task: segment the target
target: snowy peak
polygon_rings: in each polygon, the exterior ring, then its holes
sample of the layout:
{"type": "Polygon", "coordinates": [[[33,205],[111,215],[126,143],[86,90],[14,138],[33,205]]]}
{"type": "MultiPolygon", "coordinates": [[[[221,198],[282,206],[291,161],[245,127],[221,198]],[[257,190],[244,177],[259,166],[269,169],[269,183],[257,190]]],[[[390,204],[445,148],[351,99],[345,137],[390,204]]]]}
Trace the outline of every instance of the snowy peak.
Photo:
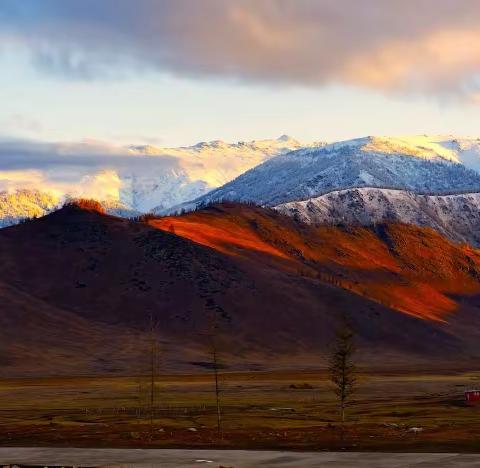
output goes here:
{"type": "Polygon", "coordinates": [[[138,164],[119,174],[122,181],[121,199],[127,206],[142,211],[149,211],[155,208],[160,211],[186,201],[194,199],[228,182],[248,170],[275,156],[303,147],[298,141],[288,137],[288,140],[262,140],[229,144],[219,140],[198,143],[194,146],[174,148],[159,148],[150,146],[130,147],[130,151],[137,156],[149,156],[149,164],[144,168],[138,164]]]}
{"type": "Polygon", "coordinates": [[[410,156],[428,160],[442,160],[457,163],[464,163],[466,153],[472,152],[480,154],[480,139],[476,138],[462,138],[451,135],[437,135],[433,136],[425,135],[417,135],[413,136],[401,136],[397,137],[377,136],[372,136],[339,142],[333,143],[326,146],[332,150],[338,150],[345,147],[356,148],[360,151],[366,153],[372,153],[388,155],[399,155],[410,156]]]}
{"type": "MultiPolygon", "coordinates": [[[[213,156],[243,158],[251,153],[262,152],[268,157],[301,148],[307,146],[287,135],[283,135],[276,139],[255,140],[246,142],[242,141],[235,143],[227,143],[221,140],[205,141],[199,142],[191,146],[172,148],[157,147],[152,145],[144,145],[130,146],[129,149],[133,154],[141,155],[160,156],[175,156],[184,159],[191,157],[203,157],[208,158],[213,156]]],[[[251,157],[256,156],[252,153],[251,157]]]]}
{"type": "Polygon", "coordinates": [[[431,160],[444,160],[457,163],[460,163],[458,141],[450,137],[429,137],[424,134],[419,136],[397,137],[370,137],[368,142],[362,146],[362,151],[386,154],[399,154],[431,160]]]}
{"type": "Polygon", "coordinates": [[[479,139],[457,138],[449,136],[440,136],[428,137],[423,135],[406,137],[367,137],[322,145],[306,147],[274,157],[243,174],[233,181],[182,207],[187,209],[206,203],[223,200],[252,201],[259,204],[273,206],[291,201],[307,199],[335,190],[367,186],[386,187],[425,192],[468,191],[480,189],[480,143],[479,139]]]}

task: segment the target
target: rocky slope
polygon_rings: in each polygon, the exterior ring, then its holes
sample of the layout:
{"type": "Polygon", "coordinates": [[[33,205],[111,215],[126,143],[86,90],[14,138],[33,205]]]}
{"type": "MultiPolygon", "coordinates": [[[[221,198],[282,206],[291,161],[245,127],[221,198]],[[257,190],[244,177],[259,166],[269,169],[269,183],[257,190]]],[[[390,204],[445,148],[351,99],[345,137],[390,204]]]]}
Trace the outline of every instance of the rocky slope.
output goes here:
{"type": "Polygon", "coordinates": [[[473,193],[442,195],[428,195],[399,190],[367,187],[335,191],[308,200],[291,202],[279,205],[275,208],[280,212],[293,217],[303,222],[319,225],[323,224],[370,225],[387,222],[398,222],[420,226],[431,227],[443,235],[456,242],[464,242],[476,246],[480,246],[480,192],[473,193]]]}

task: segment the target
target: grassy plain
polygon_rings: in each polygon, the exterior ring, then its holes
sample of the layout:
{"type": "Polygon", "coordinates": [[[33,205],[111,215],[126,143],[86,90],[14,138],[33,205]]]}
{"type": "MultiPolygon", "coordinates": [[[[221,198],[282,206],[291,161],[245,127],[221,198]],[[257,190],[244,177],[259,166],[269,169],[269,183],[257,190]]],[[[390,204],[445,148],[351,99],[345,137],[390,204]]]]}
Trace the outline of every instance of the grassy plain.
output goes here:
{"type": "Polygon", "coordinates": [[[464,388],[480,387],[480,372],[437,374],[420,373],[364,374],[359,377],[358,390],[347,413],[348,420],[342,436],[332,389],[324,373],[299,372],[251,373],[225,373],[221,375],[223,432],[220,438],[216,431],[215,397],[212,376],[207,374],[159,376],[156,383],[153,425],[149,405],[147,377],[86,377],[0,380],[0,445],[7,446],[146,447],[210,447],[264,449],[334,450],[344,448],[348,450],[423,451],[480,451],[480,407],[466,407],[463,397],[464,388]]]}

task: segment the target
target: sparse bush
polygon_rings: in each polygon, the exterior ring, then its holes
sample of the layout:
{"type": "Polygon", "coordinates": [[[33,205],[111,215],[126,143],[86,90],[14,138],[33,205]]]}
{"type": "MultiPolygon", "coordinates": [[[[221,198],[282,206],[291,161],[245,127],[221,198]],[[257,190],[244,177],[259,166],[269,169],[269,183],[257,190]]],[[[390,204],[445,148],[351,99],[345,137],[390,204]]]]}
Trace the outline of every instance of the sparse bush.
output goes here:
{"type": "Polygon", "coordinates": [[[300,384],[292,384],[288,387],[291,389],[296,390],[310,390],[315,388],[310,384],[308,383],[302,383],[300,384]]]}

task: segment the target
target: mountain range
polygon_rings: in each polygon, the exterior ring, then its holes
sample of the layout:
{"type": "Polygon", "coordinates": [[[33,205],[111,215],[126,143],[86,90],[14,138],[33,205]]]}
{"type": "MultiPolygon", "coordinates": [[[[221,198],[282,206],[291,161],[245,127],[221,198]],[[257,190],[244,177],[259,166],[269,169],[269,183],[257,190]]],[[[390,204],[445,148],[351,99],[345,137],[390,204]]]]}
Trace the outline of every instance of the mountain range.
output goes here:
{"type": "Polygon", "coordinates": [[[399,138],[369,137],[296,150],[271,159],[255,167],[228,183],[191,202],[172,209],[173,212],[182,209],[191,209],[208,203],[229,200],[254,202],[262,205],[273,206],[288,202],[308,199],[335,190],[360,187],[396,188],[411,191],[432,193],[453,192],[465,192],[480,189],[480,141],[476,139],[460,139],[452,137],[439,137],[417,136],[399,138]]]}
{"type": "MultiPolygon", "coordinates": [[[[111,176],[112,167],[96,165],[81,183],[98,194],[97,201],[73,197],[78,187],[63,183],[46,189],[11,187],[0,196],[3,225],[21,223],[0,230],[0,295],[3,304],[0,316],[0,351],[3,375],[138,373],[144,358],[151,317],[158,323],[164,369],[174,372],[204,368],[208,362],[207,339],[213,329],[220,334],[224,358],[230,369],[261,369],[323,366],[336,329],[346,319],[356,338],[360,365],[372,368],[437,367],[459,369],[474,367],[480,355],[480,234],[480,143],[474,139],[420,136],[399,138],[371,137],[330,144],[301,145],[291,138],[231,145],[220,142],[204,143],[175,151],[144,147],[128,147],[128,155],[112,157],[118,171],[111,176]],[[109,186],[113,179],[121,182],[116,191],[109,186]]],[[[56,162],[42,182],[55,180],[56,162]]],[[[69,167],[56,178],[72,177],[69,167]]],[[[110,156],[100,158],[102,165],[110,162],[110,156]]]]}
{"type": "MultiPolygon", "coordinates": [[[[40,216],[60,207],[65,200],[78,195],[99,199],[110,214],[130,217],[150,211],[160,215],[188,210],[214,202],[229,200],[249,202],[266,206],[276,206],[281,212],[310,223],[358,223],[363,225],[392,220],[433,228],[455,241],[479,245],[476,230],[479,206],[476,192],[480,190],[480,140],[449,136],[369,137],[328,144],[320,143],[305,146],[290,137],[284,135],[278,139],[229,144],[217,141],[179,148],[162,148],[151,146],[130,146],[121,158],[111,156],[102,159],[104,167],[95,166],[81,185],[87,188],[86,192],[79,191],[75,184],[45,190],[35,185],[22,188],[21,182],[0,194],[0,226],[6,226],[27,218],[40,216]],[[116,181],[115,189],[111,189],[112,179],[116,181]]],[[[49,171],[54,174],[56,166],[49,171]]]]}
{"type": "Polygon", "coordinates": [[[457,138],[450,136],[417,136],[413,137],[369,137],[296,150],[271,159],[253,168],[232,181],[194,200],[166,210],[156,210],[157,214],[172,213],[191,210],[213,203],[228,200],[247,202],[274,207],[280,212],[292,216],[304,222],[316,224],[357,224],[366,226],[382,222],[396,222],[431,227],[455,242],[465,242],[475,246],[479,246],[480,206],[480,143],[478,139],[457,138]]]}
{"type": "Polygon", "coordinates": [[[16,223],[23,219],[43,215],[61,206],[65,200],[72,198],[94,198],[102,202],[111,213],[134,216],[140,212],[147,212],[155,208],[163,210],[175,205],[195,198],[231,180],[245,171],[272,157],[305,146],[290,137],[284,135],[276,139],[229,144],[222,141],[202,142],[189,147],[165,148],[148,145],[132,145],[125,147],[101,144],[97,142],[86,142],[79,144],[33,144],[29,142],[0,143],[0,152],[4,155],[0,169],[0,227],[16,223]]]}

